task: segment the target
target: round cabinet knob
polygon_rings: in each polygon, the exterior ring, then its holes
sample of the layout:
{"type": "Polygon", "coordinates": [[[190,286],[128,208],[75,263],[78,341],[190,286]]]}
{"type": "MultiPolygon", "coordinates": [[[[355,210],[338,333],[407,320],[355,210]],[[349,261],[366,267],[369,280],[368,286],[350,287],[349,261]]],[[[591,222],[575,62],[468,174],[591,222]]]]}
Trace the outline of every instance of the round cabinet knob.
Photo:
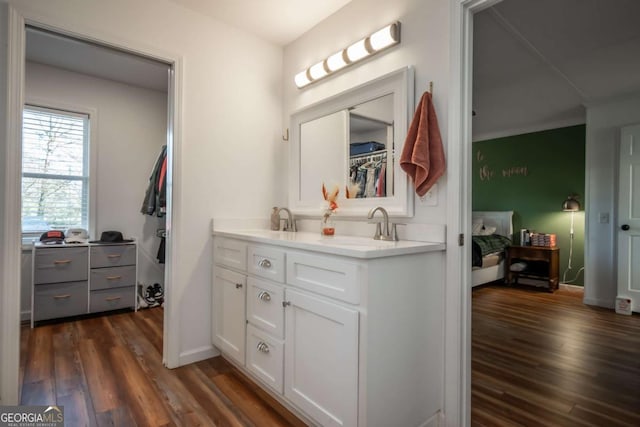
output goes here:
{"type": "Polygon", "coordinates": [[[267,269],[271,267],[271,263],[268,259],[264,259],[260,261],[258,265],[263,268],[265,268],[267,269]]]}
{"type": "Polygon", "coordinates": [[[271,297],[269,293],[265,291],[261,291],[258,295],[258,297],[260,300],[265,301],[267,302],[271,300],[271,297]]]}
{"type": "Polygon", "coordinates": [[[269,353],[269,348],[267,344],[261,341],[257,344],[257,350],[263,353],[269,353]]]}
{"type": "Polygon", "coordinates": [[[628,231],[630,228],[631,227],[627,224],[623,224],[621,227],[622,230],[624,231],[628,231]]]}

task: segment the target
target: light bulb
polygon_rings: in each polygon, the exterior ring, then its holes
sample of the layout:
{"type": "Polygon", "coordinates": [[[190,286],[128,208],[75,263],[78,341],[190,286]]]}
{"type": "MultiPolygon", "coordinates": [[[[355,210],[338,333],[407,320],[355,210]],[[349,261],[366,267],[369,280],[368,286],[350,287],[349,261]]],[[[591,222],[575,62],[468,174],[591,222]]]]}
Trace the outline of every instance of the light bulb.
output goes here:
{"type": "Polygon", "coordinates": [[[313,81],[308,78],[306,69],[297,74],[294,79],[295,83],[298,88],[301,88],[311,83],[313,81]]]}
{"type": "Polygon", "coordinates": [[[369,55],[369,53],[366,48],[365,43],[365,39],[363,39],[353,44],[347,48],[347,53],[348,59],[352,62],[357,61],[369,55]]]}
{"type": "Polygon", "coordinates": [[[376,51],[380,50],[393,44],[397,42],[395,38],[395,23],[377,31],[370,36],[370,43],[372,48],[376,51]]]}
{"type": "Polygon", "coordinates": [[[327,75],[327,72],[324,67],[324,61],[322,61],[310,67],[309,71],[312,79],[315,80],[319,79],[327,75]]]}
{"type": "Polygon", "coordinates": [[[343,56],[343,51],[340,51],[330,56],[327,60],[327,65],[329,69],[333,72],[338,70],[346,66],[347,64],[343,56]]]}

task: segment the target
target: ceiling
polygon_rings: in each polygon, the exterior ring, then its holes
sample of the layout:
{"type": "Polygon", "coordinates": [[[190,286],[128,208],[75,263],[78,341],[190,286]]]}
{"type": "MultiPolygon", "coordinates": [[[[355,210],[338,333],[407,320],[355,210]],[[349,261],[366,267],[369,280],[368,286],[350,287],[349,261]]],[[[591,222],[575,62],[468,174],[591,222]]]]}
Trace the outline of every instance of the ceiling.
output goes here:
{"type": "MultiPolygon", "coordinates": [[[[640,14],[640,0],[506,0],[475,15],[474,22],[473,110],[476,114],[473,119],[474,140],[509,135],[585,122],[585,104],[640,92],[640,25],[636,22],[640,14]]],[[[30,30],[27,34],[27,58],[34,61],[147,88],[167,91],[167,65],[114,50],[44,32],[30,30]]],[[[349,0],[302,1],[297,0],[170,0],[187,8],[222,20],[278,44],[287,44],[345,5],[349,0]]]]}
{"type": "Polygon", "coordinates": [[[166,92],[168,84],[168,64],[163,63],[102,46],[67,37],[54,33],[38,29],[27,27],[26,38],[26,59],[32,61],[72,71],[149,89],[166,92]]]}
{"type": "Polygon", "coordinates": [[[293,41],[323,20],[350,2],[350,0],[234,0],[169,0],[196,12],[215,18],[237,27],[280,46],[285,46],[293,41]]]}
{"type": "Polygon", "coordinates": [[[473,109],[476,114],[473,119],[474,140],[585,122],[585,109],[583,105],[640,92],[640,0],[506,0],[474,16],[474,34],[473,109]]]}

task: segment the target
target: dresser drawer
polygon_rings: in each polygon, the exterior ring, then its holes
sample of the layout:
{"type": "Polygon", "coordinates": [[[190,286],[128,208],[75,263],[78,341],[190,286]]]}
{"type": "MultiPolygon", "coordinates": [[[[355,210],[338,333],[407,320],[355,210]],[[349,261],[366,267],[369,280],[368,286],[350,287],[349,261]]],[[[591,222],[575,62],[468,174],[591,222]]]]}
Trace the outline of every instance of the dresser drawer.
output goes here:
{"type": "Polygon", "coordinates": [[[95,268],[90,271],[90,285],[92,291],[96,290],[129,286],[134,286],[136,282],[136,268],[134,264],[130,266],[99,268],[95,268]]]}
{"type": "Polygon", "coordinates": [[[287,255],[287,283],[328,297],[354,304],[360,304],[360,292],[361,282],[365,277],[365,267],[362,263],[346,260],[344,258],[291,251],[287,255]]]}
{"type": "Polygon", "coordinates": [[[51,284],[36,286],[34,292],[33,320],[36,321],[64,317],[79,315],[87,313],[88,296],[88,283],[86,280],[77,282],[51,284]]]}
{"type": "Polygon", "coordinates": [[[276,282],[284,282],[285,274],[285,252],[276,248],[270,246],[250,245],[247,250],[248,254],[248,262],[247,269],[249,273],[272,280],[276,282]]]}
{"type": "Polygon", "coordinates": [[[270,334],[280,338],[284,338],[284,309],[282,305],[284,298],[284,287],[264,280],[249,277],[247,280],[247,320],[252,324],[266,331],[270,334]]]}
{"type": "Polygon", "coordinates": [[[99,245],[90,247],[91,253],[91,268],[111,267],[115,266],[134,265],[136,264],[136,244],[128,244],[126,245],[99,245]]]}
{"type": "Polygon", "coordinates": [[[86,247],[80,247],[68,248],[64,247],[58,248],[40,248],[35,250],[34,267],[34,284],[54,283],[76,281],[86,281],[88,277],[87,257],[88,252],[86,247]]]}
{"type": "Polygon", "coordinates": [[[121,309],[126,308],[135,308],[135,287],[133,286],[120,288],[91,291],[90,296],[90,312],[93,313],[121,309]]]}
{"type": "Polygon", "coordinates": [[[241,241],[220,237],[216,237],[214,240],[214,259],[215,263],[240,270],[245,270],[247,263],[247,244],[241,241]]]}
{"type": "Polygon", "coordinates": [[[283,384],[284,347],[282,341],[274,338],[256,328],[251,325],[247,325],[247,346],[246,365],[247,369],[280,394],[284,393],[283,384]]]}

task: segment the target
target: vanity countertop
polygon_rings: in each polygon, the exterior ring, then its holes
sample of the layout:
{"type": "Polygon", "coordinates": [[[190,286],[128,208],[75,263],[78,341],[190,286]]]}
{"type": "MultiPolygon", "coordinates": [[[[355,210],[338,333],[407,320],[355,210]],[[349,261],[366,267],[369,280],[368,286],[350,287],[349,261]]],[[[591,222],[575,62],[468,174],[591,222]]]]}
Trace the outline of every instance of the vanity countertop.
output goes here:
{"type": "Polygon", "coordinates": [[[353,236],[322,236],[318,233],[306,232],[289,232],[258,229],[214,229],[213,235],[239,239],[247,241],[320,252],[338,255],[365,259],[386,257],[400,255],[441,251],[445,249],[445,243],[410,241],[405,240],[397,241],[383,241],[370,238],[353,236]]]}

